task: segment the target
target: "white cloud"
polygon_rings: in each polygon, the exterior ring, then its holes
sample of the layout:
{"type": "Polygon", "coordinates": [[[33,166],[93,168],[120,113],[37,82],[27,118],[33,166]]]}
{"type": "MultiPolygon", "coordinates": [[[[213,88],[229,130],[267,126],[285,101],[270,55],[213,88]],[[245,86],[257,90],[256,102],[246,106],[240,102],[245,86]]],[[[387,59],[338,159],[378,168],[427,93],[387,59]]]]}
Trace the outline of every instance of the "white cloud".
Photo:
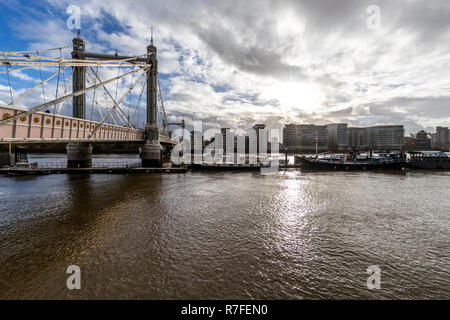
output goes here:
{"type": "MultiPolygon", "coordinates": [[[[253,122],[270,122],[277,126],[284,122],[328,122],[345,121],[356,125],[366,124],[377,119],[376,123],[405,123],[408,132],[432,125],[448,125],[450,117],[446,111],[450,107],[444,103],[450,97],[450,82],[447,75],[450,65],[450,23],[448,19],[450,5],[445,0],[429,2],[424,0],[410,1],[378,1],[382,16],[381,29],[375,32],[366,28],[366,9],[371,1],[336,1],[332,0],[312,1],[285,1],[281,4],[277,1],[179,1],[107,1],[81,1],[77,4],[82,8],[82,34],[87,42],[88,51],[112,51],[117,48],[119,53],[136,55],[144,53],[149,40],[151,24],[155,27],[155,42],[159,50],[160,72],[163,76],[167,111],[175,120],[184,117],[197,117],[209,122],[231,127],[239,126],[245,129],[253,122]],[[434,112],[421,112],[428,109],[434,112]]],[[[30,41],[30,48],[70,44],[73,32],[65,29],[65,15],[48,21],[24,21],[16,26],[22,38],[30,41]]],[[[66,4],[52,0],[48,4],[65,12],[66,4]]],[[[104,70],[101,77],[117,76],[112,70],[104,70]]],[[[127,81],[122,81],[119,92],[126,90],[127,81]]]]}

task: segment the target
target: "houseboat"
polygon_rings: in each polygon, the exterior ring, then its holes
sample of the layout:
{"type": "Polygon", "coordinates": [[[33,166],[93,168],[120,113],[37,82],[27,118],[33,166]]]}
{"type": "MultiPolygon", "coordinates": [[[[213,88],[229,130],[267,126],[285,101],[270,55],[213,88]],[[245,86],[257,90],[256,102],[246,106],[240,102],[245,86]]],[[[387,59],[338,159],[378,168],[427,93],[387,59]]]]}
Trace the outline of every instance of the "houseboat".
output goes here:
{"type": "Polygon", "coordinates": [[[409,168],[420,169],[450,169],[450,158],[448,154],[440,151],[417,151],[413,152],[409,152],[410,160],[408,164],[409,168]]]}
{"type": "Polygon", "coordinates": [[[317,157],[295,156],[295,164],[299,165],[301,169],[312,170],[339,171],[354,171],[377,170],[403,170],[406,166],[406,162],[401,154],[385,154],[372,157],[364,155],[349,155],[342,154],[338,155],[328,155],[324,157],[317,157]]]}

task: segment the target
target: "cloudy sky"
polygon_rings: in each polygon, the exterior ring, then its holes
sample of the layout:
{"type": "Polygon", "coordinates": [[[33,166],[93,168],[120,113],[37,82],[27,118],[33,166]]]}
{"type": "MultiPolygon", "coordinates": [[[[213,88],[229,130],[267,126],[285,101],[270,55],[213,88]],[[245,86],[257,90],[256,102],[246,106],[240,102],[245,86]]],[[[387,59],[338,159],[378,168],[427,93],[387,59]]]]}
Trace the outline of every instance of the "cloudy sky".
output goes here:
{"type": "MultiPolygon", "coordinates": [[[[207,127],[226,127],[246,129],[255,123],[267,123],[271,127],[282,127],[284,123],[316,123],[345,122],[355,126],[382,124],[405,124],[406,134],[422,129],[434,132],[434,126],[450,126],[450,0],[392,0],[386,1],[366,0],[294,0],[290,1],[240,0],[210,0],[118,1],[114,0],[65,2],[60,0],[34,1],[1,0],[0,50],[14,50],[41,49],[69,45],[76,32],[67,27],[68,7],[74,3],[81,8],[81,34],[87,45],[87,51],[112,53],[116,48],[120,54],[133,55],[143,54],[150,37],[150,26],[154,27],[155,43],[159,51],[159,70],[167,113],[172,121],[184,118],[202,120],[207,127]],[[373,11],[366,11],[371,4],[380,7],[379,29],[373,11]]],[[[14,94],[18,94],[37,80],[37,72],[23,72],[11,78],[14,85],[14,94]]],[[[9,90],[4,72],[0,78],[0,103],[10,103],[9,90]]],[[[128,82],[124,80],[118,90],[125,90],[128,82]]],[[[37,92],[33,99],[40,99],[42,92],[37,92]]]]}

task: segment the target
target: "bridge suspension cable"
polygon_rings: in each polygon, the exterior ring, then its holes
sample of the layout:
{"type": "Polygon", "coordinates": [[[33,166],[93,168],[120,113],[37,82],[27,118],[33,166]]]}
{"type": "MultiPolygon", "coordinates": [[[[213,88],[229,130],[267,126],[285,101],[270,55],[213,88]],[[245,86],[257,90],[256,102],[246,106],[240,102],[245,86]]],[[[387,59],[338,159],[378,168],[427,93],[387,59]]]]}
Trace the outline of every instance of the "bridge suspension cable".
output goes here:
{"type": "MultiPolygon", "coordinates": [[[[41,87],[42,89],[44,102],[46,102],[45,89],[45,83],[43,81],[42,72],[42,68],[40,64],[39,66],[39,70],[41,82],[42,83],[41,87]]],[[[39,53],[38,51],[36,52],[38,57],[39,57],[39,53]]],[[[59,71],[57,73],[59,76],[59,71]]],[[[60,71],[60,67],[59,65],[59,69],[60,71]]],[[[39,61],[40,63],[40,58],[39,61]]]]}
{"type": "MultiPolygon", "coordinates": [[[[52,48],[47,49],[39,50],[39,52],[43,52],[56,50],[67,49],[72,48],[72,46],[64,46],[60,47],[52,48]]],[[[38,50],[33,50],[29,51],[23,51],[11,52],[17,54],[22,54],[35,52],[38,50]]]]}
{"type": "MultiPolygon", "coordinates": [[[[53,78],[58,74],[59,74],[60,70],[51,75],[51,76],[44,80],[43,81],[41,77],[41,82],[32,88],[29,89],[20,96],[10,103],[8,106],[15,106],[17,103],[18,102],[30,94],[38,88],[42,86],[47,82],[53,78]]],[[[64,70],[68,68],[69,67],[64,67],[63,71],[64,70]]],[[[44,99],[45,101],[45,96],[44,99]]]]}
{"type": "Polygon", "coordinates": [[[159,77],[157,77],[158,93],[158,98],[161,109],[162,119],[162,126],[161,131],[166,134],[170,134],[168,126],[168,122],[167,117],[165,112],[165,108],[163,100],[161,87],[160,84],[159,77]]]}
{"type": "MultiPolygon", "coordinates": [[[[62,49],[72,47],[68,46],[43,50],[14,52],[0,51],[4,58],[1,62],[5,67],[6,70],[1,72],[7,74],[10,93],[11,102],[8,106],[14,106],[41,86],[44,103],[41,108],[47,107],[47,96],[45,88],[45,84],[56,76],[58,77],[54,103],[54,114],[61,114],[63,103],[71,97],[68,93],[68,89],[72,80],[73,76],[74,67],[89,67],[95,75],[94,87],[97,82],[102,83],[98,75],[98,67],[118,67],[118,77],[116,77],[116,98],[113,98],[105,86],[105,82],[102,86],[114,104],[113,110],[119,110],[118,118],[125,122],[125,126],[136,128],[132,123],[129,112],[125,113],[120,106],[115,106],[117,98],[118,86],[119,80],[123,77],[119,77],[121,67],[139,66],[141,70],[150,66],[145,59],[149,53],[134,57],[124,57],[114,56],[113,58],[109,57],[104,60],[73,59],[67,59],[62,57],[62,49]],[[14,100],[12,93],[12,88],[9,73],[15,71],[20,71],[34,68],[39,68],[39,73],[40,81],[37,85],[30,89],[14,100]],[[58,71],[52,74],[47,79],[43,79],[42,67],[58,67],[58,71]],[[65,86],[64,91],[63,100],[58,99],[59,93],[59,84],[61,73],[63,71],[63,79],[65,86]],[[43,51],[49,51],[52,50],[59,50],[59,57],[45,57],[40,54],[43,51]],[[68,81],[66,83],[64,70],[68,67],[72,67],[72,72],[68,81]],[[97,72],[93,71],[94,65],[97,69],[97,72]],[[21,68],[10,68],[16,66],[21,68]]],[[[101,117],[103,116],[98,103],[95,99],[95,92],[93,92],[93,99],[101,117]]],[[[117,123],[113,114],[111,117],[115,123],[117,123]]],[[[94,56],[97,54],[90,54],[89,55],[94,56]]],[[[87,72],[87,77],[91,75],[87,72]]],[[[125,76],[130,74],[125,72],[125,76]]],[[[130,75],[134,75],[134,71],[130,75]]],[[[4,124],[1,120],[0,124],[4,124]]]]}
{"type": "MultiPolygon", "coordinates": [[[[18,119],[23,116],[38,112],[56,103],[59,103],[68,99],[81,95],[94,89],[100,87],[104,86],[117,80],[117,78],[122,78],[142,70],[146,71],[146,68],[142,69],[141,68],[131,71],[114,78],[101,82],[100,83],[82,90],[73,93],[45,103],[34,107],[28,110],[23,112],[4,120],[0,121],[0,125],[3,125],[18,119]]],[[[2,106],[5,107],[7,106],[2,106]]]]}
{"type": "MultiPolygon", "coordinates": [[[[96,88],[95,90],[94,88],[92,98],[91,109],[90,116],[90,120],[92,120],[93,113],[93,109],[95,101],[96,88]]],[[[94,81],[94,84],[96,84],[96,81],[94,81]]],[[[97,73],[98,71],[98,66],[97,68],[97,73]]]]}
{"type": "MultiPolygon", "coordinates": [[[[119,109],[121,115],[125,117],[127,124],[132,127],[135,128],[135,127],[131,122],[124,112],[123,111],[121,107],[117,104],[115,100],[105,86],[103,84],[103,88],[114,104],[115,105],[117,105],[118,111],[119,109]]],[[[92,66],[90,69],[97,79],[97,80],[101,82],[101,81],[98,75],[93,69],[92,66]]],[[[134,70],[131,73],[137,72],[134,70]]],[[[87,73],[88,75],[89,78],[89,73],[87,73]]],[[[118,77],[121,78],[122,78],[122,76],[118,77]]],[[[148,68],[144,70],[148,70],[148,68]]],[[[136,70],[139,71],[139,69],[136,70]]]]}
{"type": "MultiPolygon", "coordinates": [[[[60,58],[50,57],[44,57],[39,55],[39,51],[34,55],[10,52],[0,51],[0,54],[4,56],[2,63],[3,65],[12,66],[28,66],[32,67],[47,66],[74,66],[87,67],[91,66],[126,67],[130,67],[123,62],[129,62],[144,67],[148,67],[151,65],[141,62],[141,60],[149,55],[146,54],[139,56],[120,59],[99,60],[77,59],[70,59],[59,57],[60,58]]],[[[15,72],[16,69],[10,70],[15,72]]]]}
{"type": "MultiPolygon", "coordinates": [[[[56,90],[55,98],[57,99],[58,98],[59,84],[60,78],[61,66],[59,66],[58,69],[58,74],[56,90]]],[[[55,115],[56,111],[56,103],[54,106],[54,112],[53,112],[55,115]]],[[[60,48],[60,58],[62,58],[62,53],[60,48]]]]}
{"type": "MultiPolygon", "coordinates": [[[[1,108],[15,107],[13,115],[9,111],[0,121],[0,126],[15,122],[19,119],[46,109],[53,106],[53,115],[62,115],[64,103],[69,108],[69,99],[74,99],[74,118],[86,119],[86,109],[75,116],[75,97],[83,96],[78,100],[81,108],[86,108],[86,98],[91,102],[90,121],[96,117],[100,119],[98,125],[92,126],[92,130],[88,134],[90,140],[105,122],[136,129],[145,127],[139,125],[141,114],[141,104],[148,81],[144,77],[148,75],[154,61],[149,57],[156,55],[156,51],[132,57],[113,55],[84,52],[84,42],[80,39],[82,48],[81,55],[73,55],[69,59],[62,51],[63,49],[76,48],[74,41],[74,46],[59,47],[42,50],[19,51],[15,52],[0,51],[0,64],[4,66],[5,70],[1,70],[0,73],[7,73],[11,102],[7,105],[0,105],[1,108]],[[10,76],[19,77],[18,72],[35,69],[34,77],[41,79],[33,87],[25,90],[18,90],[18,97],[14,99],[10,76]],[[24,110],[16,109],[24,106],[29,99],[25,99],[41,87],[43,103],[24,110]],[[110,72],[112,68],[117,68],[117,76],[102,82],[103,75],[99,73],[99,67],[106,67],[110,72]],[[56,88],[54,96],[48,91],[53,89],[53,78],[56,78],[56,88]],[[60,51],[52,56],[44,56],[41,52],[60,51]],[[70,66],[72,69],[69,77],[66,81],[66,71],[70,66]],[[129,86],[122,79],[129,76],[130,80],[129,86]],[[111,84],[116,81],[114,94],[111,90],[111,84]],[[131,72],[125,69],[122,73],[120,68],[132,68],[131,72]],[[75,92],[68,91],[72,85],[75,92]],[[52,68],[56,66],[57,70],[53,72],[52,68]],[[94,108],[98,111],[98,115],[94,113],[94,108]],[[103,90],[103,97],[99,94],[103,90]],[[136,101],[133,95],[137,96],[136,101]]],[[[170,130],[165,108],[159,76],[156,80],[157,123],[160,133],[166,137],[170,137],[170,130]]],[[[28,78],[22,78],[25,74],[21,74],[19,78],[28,81],[35,80],[28,78]]]]}
{"type": "Polygon", "coordinates": [[[137,101],[133,116],[135,123],[139,124],[140,115],[139,112],[140,102],[143,94],[146,87],[146,81],[143,79],[141,86],[141,91],[138,98],[138,101],[137,101]],[[136,116],[137,114],[137,118],[136,120],[136,116]]]}
{"type": "MultiPolygon", "coordinates": [[[[8,66],[9,65],[5,64],[5,67],[7,75],[9,90],[11,102],[12,104],[13,102],[12,89],[10,79],[8,66]]],[[[4,55],[4,58],[6,62],[6,55],[4,55]]]]}
{"type": "MultiPolygon", "coordinates": [[[[72,80],[73,75],[74,71],[74,69],[73,68],[70,74],[68,82],[65,85],[64,95],[67,95],[68,89],[72,80]]],[[[65,101],[61,101],[59,105],[58,110],[56,114],[60,114],[62,110],[62,106],[64,102],[65,101]]],[[[63,77],[65,83],[65,79],[64,74],[65,69],[63,69],[63,77]]],[[[68,100],[65,100],[67,105],[68,100]]]]}
{"type": "MultiPolygon", "coordinates": [[[[143,73],[138,79],[137,81],[133,83],[129,90],[127,90],[127,91],[109,111],[105,116],[100,122],[100,125],[102,125],[108,118],[117,106],[118,108],[120,104],[123,100],[124,100],[134,87],[145,75],[145,73],[143,73]]],[[[95,126],[97,127],[89,134],[90,136],[94,134],[96,134],[95,133],[99,126],[95,126]]]]}

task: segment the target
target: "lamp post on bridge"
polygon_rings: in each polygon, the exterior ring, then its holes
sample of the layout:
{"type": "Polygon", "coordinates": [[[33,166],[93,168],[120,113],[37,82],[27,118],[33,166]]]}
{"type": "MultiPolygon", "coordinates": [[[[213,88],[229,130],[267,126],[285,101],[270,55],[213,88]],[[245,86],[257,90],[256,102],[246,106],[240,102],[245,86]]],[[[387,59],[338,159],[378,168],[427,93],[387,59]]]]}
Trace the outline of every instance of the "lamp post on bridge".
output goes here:
{"type": "Polygon", "coordinates": [[[158,82],[157,77],[158,73],[157,68],[158,63],[157,58],[157,50],[153,43],[153,35],[152,33],[150,45],[147,48],[147,63],[151,65],[150,69],[147,72],[147,123],[145,127],[145,134],[146,142],[142,149],[142,167],[162,167],[162,147],[159,141],[159,132],[157,122],[157,99],[158,95],[157,86],[158,82]]]}

